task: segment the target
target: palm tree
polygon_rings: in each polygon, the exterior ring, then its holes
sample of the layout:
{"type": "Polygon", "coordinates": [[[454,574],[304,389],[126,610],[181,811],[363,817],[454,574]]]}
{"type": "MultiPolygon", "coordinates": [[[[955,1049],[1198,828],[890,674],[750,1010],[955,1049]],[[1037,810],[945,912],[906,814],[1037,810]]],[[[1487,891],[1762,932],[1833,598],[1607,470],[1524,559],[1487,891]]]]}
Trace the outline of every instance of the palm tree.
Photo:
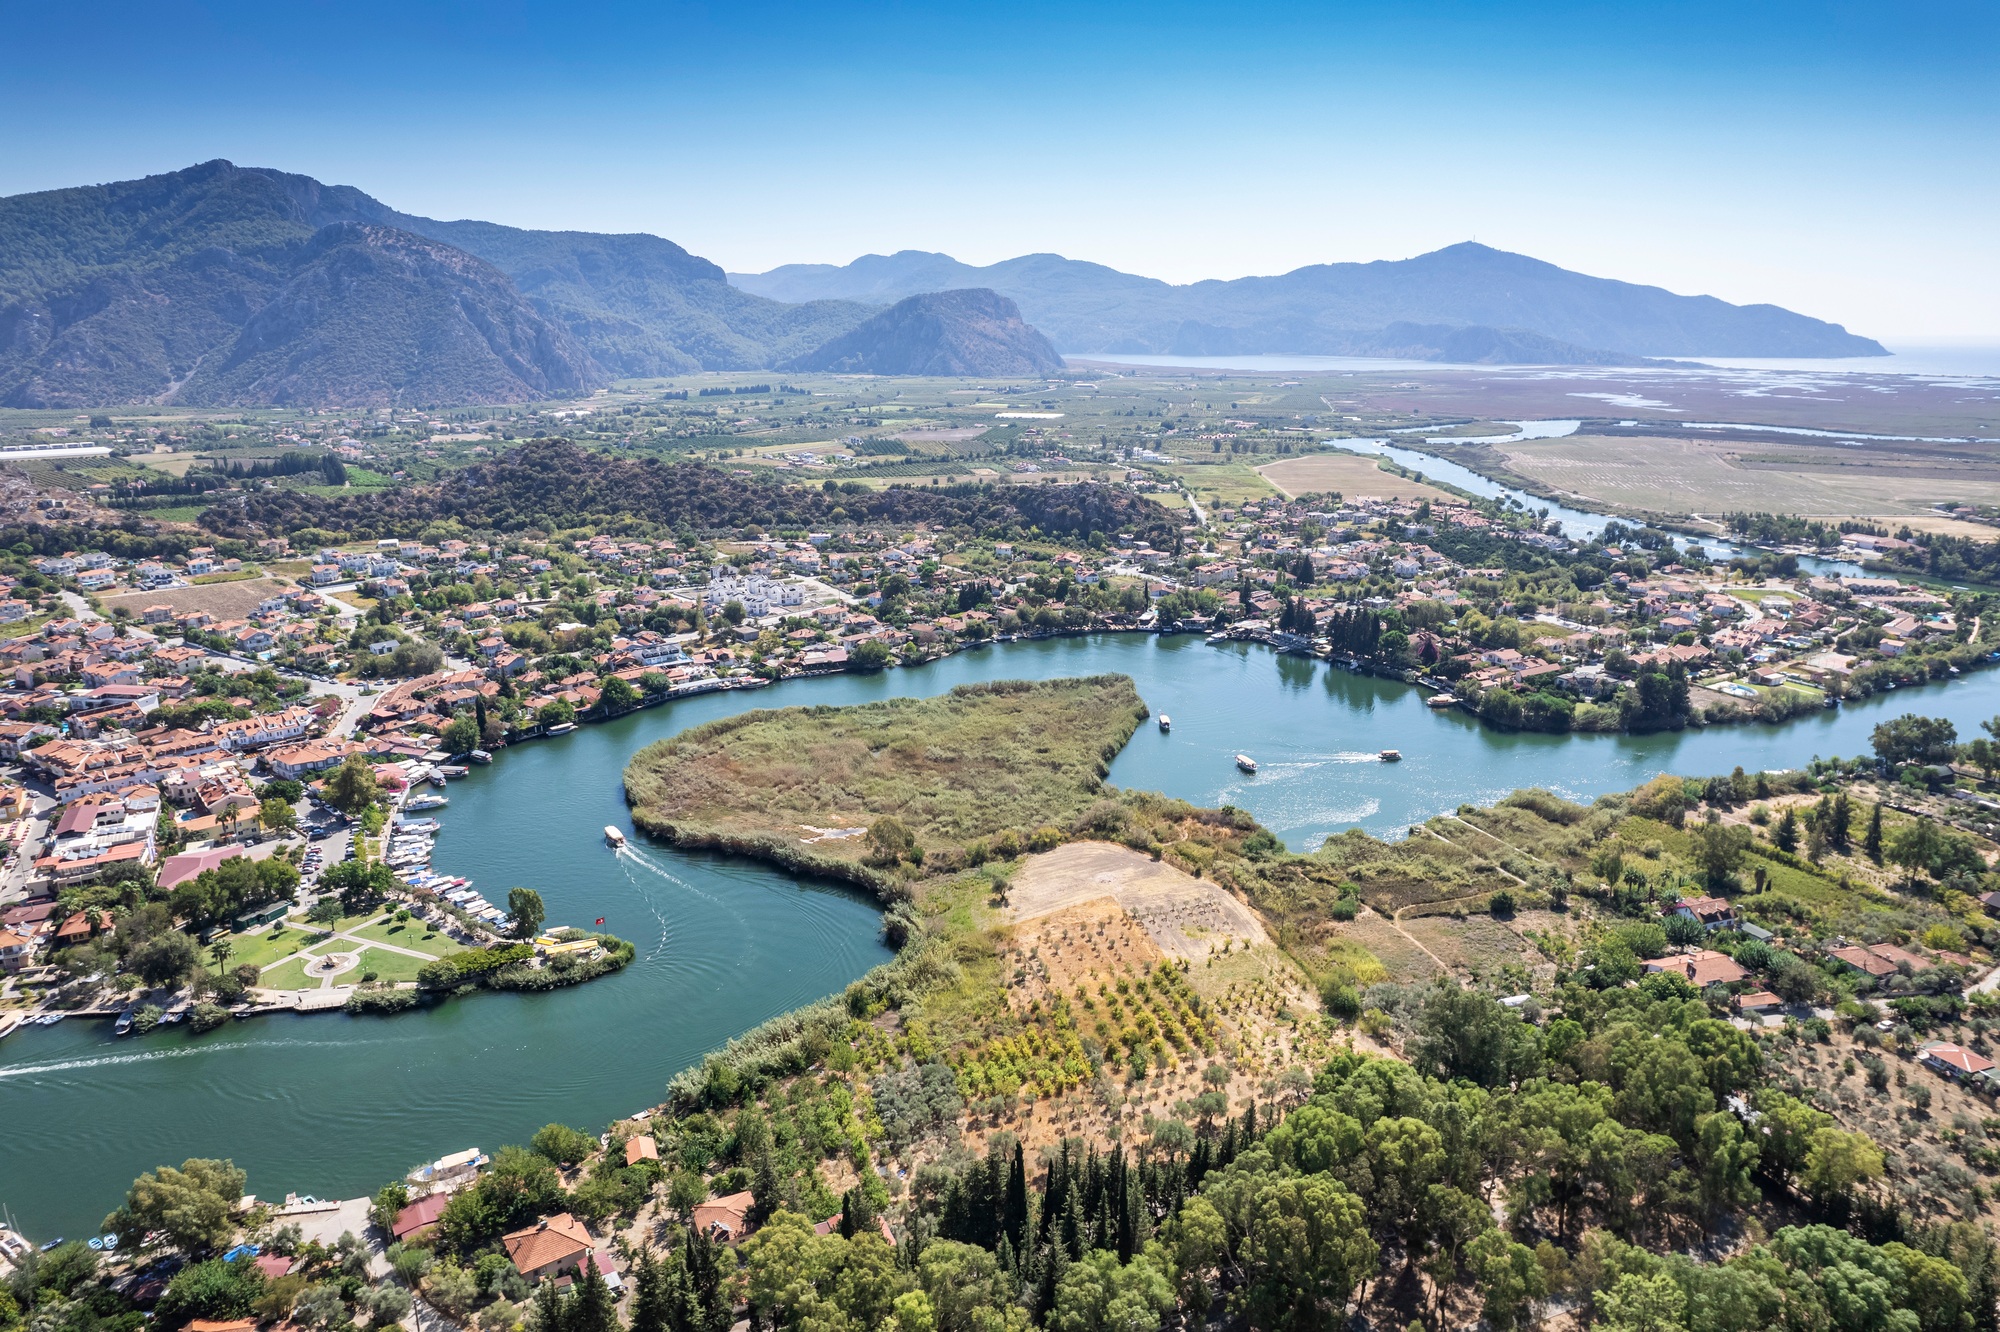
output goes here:
{"type": "Polygon", "coordinates": [[[222,971],[228,958],[233,952],[233,945],[230,940],[225,937],[216,939],[209,945],[209,952],[218,973],[222,971]]]}

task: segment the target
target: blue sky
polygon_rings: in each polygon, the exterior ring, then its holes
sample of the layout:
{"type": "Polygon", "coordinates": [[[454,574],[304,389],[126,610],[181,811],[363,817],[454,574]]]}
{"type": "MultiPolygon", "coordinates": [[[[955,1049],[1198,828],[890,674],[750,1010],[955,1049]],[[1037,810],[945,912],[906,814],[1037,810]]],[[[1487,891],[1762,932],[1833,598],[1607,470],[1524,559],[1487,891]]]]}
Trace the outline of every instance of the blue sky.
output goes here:
{"type": "Polygon", "coordinates": [[[1283,271],[1310,262],[1405,257],[1468,237],[1607,276],[1800,309],[1882,337],[2000,336],[2000,13],[1992,3],[1320,4],[872,4],[394,3],[58,3],[18,0],[0,8],[0,194],[141,175],[219,156],[355,185],[407,211],[533,226],[655,231],[736,271],[921,247],[979,263],[1044,249],[1177,281],[1283,271]]]}

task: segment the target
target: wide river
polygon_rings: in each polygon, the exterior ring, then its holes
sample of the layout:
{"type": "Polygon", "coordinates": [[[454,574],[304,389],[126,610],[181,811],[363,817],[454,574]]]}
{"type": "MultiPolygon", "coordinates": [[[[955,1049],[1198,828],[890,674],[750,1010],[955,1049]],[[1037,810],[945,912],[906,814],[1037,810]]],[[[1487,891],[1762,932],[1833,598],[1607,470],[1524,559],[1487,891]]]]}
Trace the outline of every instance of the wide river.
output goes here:
{"type": "Polygon", "coordinates": [[[1350,826],[1391,838],[1424,817],[1535,785],[1580,799],[1631,787],[1664,770],[1695,775],[1796,766],[1816,755],[1863,753],[1875,722],[1910,709],[1952,717],[1963,736],[2000,711],[2000,671],[1877,698],[1780,727],[1746,726],[1646,737],[1507,734],[1483,727],[1461,712],[1426,709],[1422,690],[1259,648],[1129,634],[992,645],[925,666],[692,698],[514,749],[451,787],[435,864],[471,878],[495,901],[515,883],[540,889],[555,925],[595,921],[638,944],[638,960],[623,973],[569,991],[537,996],[481,995],[389,1019],[323,1015],[255,1018],[197,1038],[178,1031],[118,1042],[106,1023],[74,1021],[19,1031],[0,1044],[0,1200],[33,1238],[89,1234],[139,1171],[195,1155],[233,1157],[258,1195],[358,1196],[423,1160],[473,1144],[491,1150],[555,1119],[591,1129],[660,1101],[669,1076],[757,1022],[835,991],[886,957],[872,903],[843,889],[764,868],[644,843],[616,856],[602,843],[605,824],[629,827],[620,787],[623,764],[642,745],[696,723],[750,709],[939,693],[961,682],[1126,673],[1173,732],[1143,727],[1112,766],[1114,783],[1248,809],[1298,850],[1350,826]],[[1238,750],[1256,757],[1261,772],[1247,779],[1230,762],[1238,750]],[[1384,765],[1373,756],[1393,746],[1406,760],[1384,765]]]}

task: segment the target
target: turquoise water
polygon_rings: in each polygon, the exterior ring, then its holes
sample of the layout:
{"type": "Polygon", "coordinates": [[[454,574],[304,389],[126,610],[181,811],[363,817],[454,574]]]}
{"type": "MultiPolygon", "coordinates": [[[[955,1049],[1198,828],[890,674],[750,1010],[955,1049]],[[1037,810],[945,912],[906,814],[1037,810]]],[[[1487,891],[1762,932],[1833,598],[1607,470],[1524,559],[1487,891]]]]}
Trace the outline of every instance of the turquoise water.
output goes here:
{"type": "Polygon", "coordinates": [[[396,1018],[351,1019],[341,1015],[254,1019],[196,1038],[182,1032],[119,1042],[102,1022],[26,1029],[0,1042],[0,1200],[36,1239],[88,1233],[141,1170],[194,1155],[233,1156],[259,1195],[357,1196],[422,1160],[474,1144],[490,1151],[555,1118],[591,1129],[660,1101],[667,1078],[741,1030],[839,988],[886,957],[872,903],[847,891],[757,866],[675,851],[640,839],[621,857],[604,848],[604,825],[629,826],[619,781],[625,761],[642,745],[697,723],[755,708],[939,693],[960,682],[1121,672],[1132,676],[1154,712],[1173,716],[1170,735],[1144,726],[1112,765],[1114,783],[1249,809],[1297,850],[1355,825],[1390,838],[1426,816],[1537,784],[1579,799],[1633,786],[1664,770],[1694,774],[1795,766],[1814,756],[1864,752],[1874,722],[1910,709],[1953,717],[1963,735],[2000,710],[2000,671],[1981,672],[1950,687],[1903,690],[1781,727],[1731,727],[1646,738],[1495,733],[1457,711],[1431,712],[1418,689],[1247,646],[1210,647],[1198,639],[1119,635],[999,645],[873,676],[834,676],[756,691],[704,695],[514,749],[451,787],[436,867],[469,877],[493,900],[517,883],[541,890],[554,925],[595,921],[638,944],[638,960],[620,975],[549,996],[484,995],[396,1018]],[[1240,750],[1260,761],[1256,777],[1240,775],[1230,760],[1240,750]],[[1400,765],[1374,759],[1386,747],[1405,753],[1400,765]]]}

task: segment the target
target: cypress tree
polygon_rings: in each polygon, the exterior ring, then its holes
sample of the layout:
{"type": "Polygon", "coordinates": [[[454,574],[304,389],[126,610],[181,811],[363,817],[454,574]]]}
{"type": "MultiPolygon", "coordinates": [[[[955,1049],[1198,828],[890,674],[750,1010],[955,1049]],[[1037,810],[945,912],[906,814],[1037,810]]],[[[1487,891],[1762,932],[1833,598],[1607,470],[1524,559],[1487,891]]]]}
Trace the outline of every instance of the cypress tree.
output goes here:
{"type": "Polygon", "coordinates": [[[753,1166],[752,1190],[754,1219],[760,1225],[785,1204],[784,1181],[778,1172],[771,1152],[766,1150],[759,1153],[753,1166]]]}
{"type": "Polygon", "coordinates": [[[1080,1190],[1073,1181],[1062,1199],[1060,1231],[1061,1247],[1072,1260],[1080,1259],[1088,1247],[1087,1220],[1080,1190]]]}
{"type": "Polygon", "coordinates": [[[528,1332],[570,1332],[566,1305],[553,1280],[545,1280],[537,1290],[525,1321],[528,1332]]]}
{"type": "Polygon", "coordinates": [[[1045,1251],[1035,1287],[1034,1301],[1037,1315],[1045,1318],[1054,1306],[1056,1292],[1069,1264],[1068,1256],[1058,1244],[1045,1251]]]}
{"type": "Polygon", "coordinates": [[[650,1250],[642,1250],[633,1270],[634,1292],[630,1325],[632,1332],[673,1332],[669,1316],[667,1281],[660,1265],[653,1257],[650,1250]]]}
{"type": "Polygon", "coordinates": [[[1126,1194],[1126,1205],[1119,1229],[1117,1249],[1121,1263],[1128,1263],[1144,1244],[1147,1228],[1144,1210],[1144,1189],[1127,1187],[1126,1194]]]}
{"type": "Polygon", "coordinates": [[[581,1279],[574,1284],[567,1311],[565,1332],[620,1332],[621,1327],[614,1300],[593,1256],[586,1255],[583,1263],[581,1279]]]}
{"type": "Polygon", "coordinates": [[[1212,1149],[1210,1140],[1204,1137],[1198,1139],[1187,1166],[1187,1184],[1190,1189],[1198,1189],[1201,1181],[1212,1167],[1212,1149]]]}
{"type": "Polygon", "coordinates": [[[1014,1146],[1013,1158],[1006,1181],[1002,1225],[1006,1236],[1011,1239],[1017,1252],[1027,1245],[1029,1216],[1024,1151],[1018,1140],[1014,1146]]]}
{"type": "Polygon", "coordinates": [[[1878,800],[1873,806],[1864,841],[1864,850],[1872,862],[1878,865],[1882,863],[1883,853],[1882,806],[1878,800]]]}
{"type": "Polygon", "coordinates": [[[968,1220],[965,1189],[959,1177],[953,1177],[947,1184],[940,1212],[938,1231],[939,1237],[957,1242],[967,1242],[968,1220]]]}
{"type": "Polygon", "coordinates": [[[693,1313],[701,1320],[697,1332],[724,1332],[733,1322],[733,1309],[723,1293],[723,1277],[717,1245],[704,1233],[690,1226],[684,1232],[682,1254],[693,1313]]]}
{"type": "Polygon", "coordinates": [[[1070,1145],[1066,1140],[1051,1161],[1044,1181],[1043,1202],[1035,1229],[1035,1243],[1037,1247],[1050,1243],[1057,1219],[1057,1201],[1066,1196],[1069,1185],[1070,1145]]]}

